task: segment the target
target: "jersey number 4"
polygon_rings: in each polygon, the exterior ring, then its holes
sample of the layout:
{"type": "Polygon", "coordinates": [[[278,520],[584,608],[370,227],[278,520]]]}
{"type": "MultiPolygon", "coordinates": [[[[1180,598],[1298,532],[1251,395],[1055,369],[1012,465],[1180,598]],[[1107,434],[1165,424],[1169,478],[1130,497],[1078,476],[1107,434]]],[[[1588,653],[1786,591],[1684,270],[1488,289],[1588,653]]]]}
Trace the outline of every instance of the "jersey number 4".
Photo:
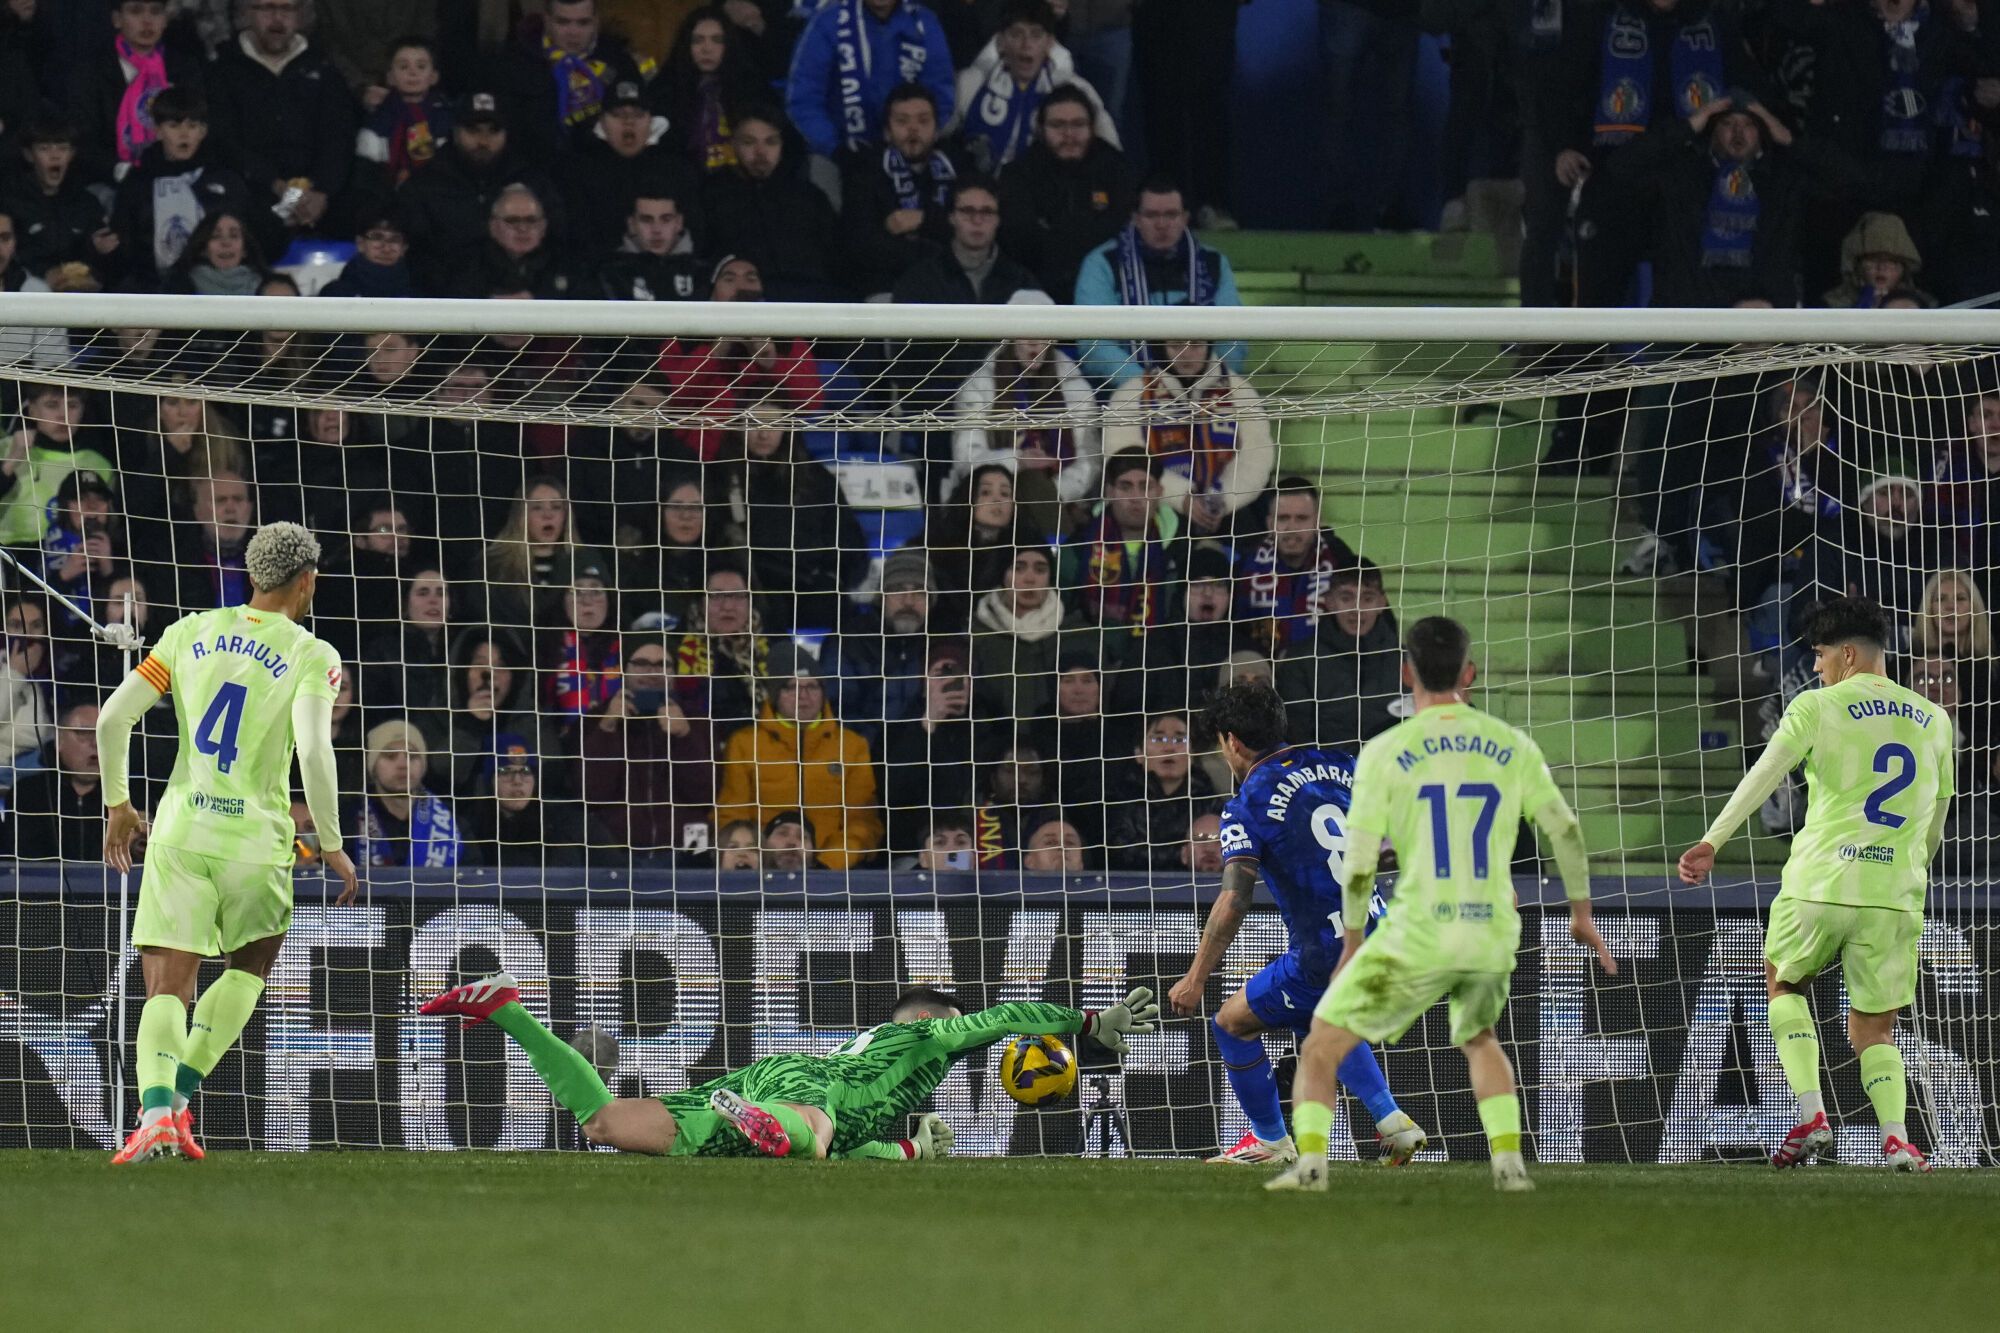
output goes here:
{"type": "MultiPolygon", "coordinates": [[[[1479,803],[1472,834],[1473,868],[1474,879],[1487,879],[1490,869],[1490,838],[1501,801],[1501,791],[1491,783],[1465,783],[1457,787],[1456,796],[1459,801],[1475,801],[1479,803]]],[[[1418,789],[1418,798],[1430,806],[1430,818],[1436,877],[1442,881],[1452,875],[1449,800],[1446,787],[1441,784],[1429,784],[1418,789]]]]}
{"type": "Polygon", "coordinates": [[[1877,773],[1891,773],[1892,764],[1896,772],[1887,781],[1870,793],[1864,805],[1864,815],[1869,822],[1893,829],[1899,828],[1906,823],[1906,816],[1886,810],[1884,804],[1910,786],[1916,777],[1917,764],[1913,752],[1904,744],[1891,742],[1881,746],[1874,757],[1873,770],[1877,773]]]}
{"type": "Polygon", "coordinates": [[[237,737],[247,698],[247,687],[239,683],[223,683],[196,729],[193,740],[197,753],[214,757],[220,772],[229,773],[238,755],[237,737]]]}

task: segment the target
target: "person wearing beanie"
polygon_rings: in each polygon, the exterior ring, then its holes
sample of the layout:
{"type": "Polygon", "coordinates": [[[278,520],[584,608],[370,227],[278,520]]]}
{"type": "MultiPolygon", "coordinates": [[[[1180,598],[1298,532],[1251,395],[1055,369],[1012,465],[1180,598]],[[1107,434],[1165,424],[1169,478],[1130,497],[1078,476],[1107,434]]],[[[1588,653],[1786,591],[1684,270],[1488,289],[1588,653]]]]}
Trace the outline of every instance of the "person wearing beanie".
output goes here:
{"type": "Polygon", "coordinates": [[[905,546],[889,554],[882,565],[878,614],[873,623],[864,623],[840,634],[830,645],[827,678],[833,688],[838,716],[880,750],[885,722],[921,712],[930,638],[934,628],[934,591],[937,579],[923,548],[905,546]]]}
{"type": "Polygon", "coordinates": [[[577,802],[546,800],[542,790],[541,763],[527,735],[505,732],[496,738],[495,749],[463,810],[464,840],[463,863],[502,869],[539,869],[580,865],[584,861],[585,840],[584,822],[577,802]]]}

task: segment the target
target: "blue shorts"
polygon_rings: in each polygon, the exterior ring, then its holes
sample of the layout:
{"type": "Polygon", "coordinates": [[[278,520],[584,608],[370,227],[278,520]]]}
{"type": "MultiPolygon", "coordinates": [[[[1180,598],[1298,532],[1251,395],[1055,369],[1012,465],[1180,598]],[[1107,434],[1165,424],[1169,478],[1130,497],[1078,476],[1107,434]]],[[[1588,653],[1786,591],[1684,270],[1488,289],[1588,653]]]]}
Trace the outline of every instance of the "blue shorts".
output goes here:
{"type": "Polygon", "coordinates": [[[1245,985],[1244,996],[1254,1014],[1268,1029],[1289,1029],[1302,1034],[1310,1028],[1314,1011],[1330,982],[1331,970],[1308,969],[1298,951],[1288,950],[1255,974],[1245,985]]]}

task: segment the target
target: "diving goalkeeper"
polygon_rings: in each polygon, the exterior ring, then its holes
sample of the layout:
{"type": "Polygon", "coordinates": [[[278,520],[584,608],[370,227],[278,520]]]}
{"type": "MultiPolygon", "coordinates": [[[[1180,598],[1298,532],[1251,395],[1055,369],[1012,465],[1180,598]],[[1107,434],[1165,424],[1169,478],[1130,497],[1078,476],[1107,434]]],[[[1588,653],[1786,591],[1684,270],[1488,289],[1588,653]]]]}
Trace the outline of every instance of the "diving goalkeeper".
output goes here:
{"type": "Polygon", "coordinates": [[[929,988],[911,989],[898,998],[889,1023],[861,1033],[828,1055],[786,1054],[770,1056],[694,1088],[656,1098],[615,1098],[584,1055],[543,1026],[520,1004],[517,982],[503,973],[450,989],[420,1007],[424,1015],[459,1015],[469,1026],[490,1019],[519,1045],[556,1100],[576,1117],[589,1141],[627,1151],[659,1155],[869,1158],[903,1161],[948,1155],[952,1131],[936,1114],[925,1114],[913,1138],[900,1138],[909,1115],[938,1087],[957,1058],[1009,1035],[1082,1034],[1123,1056],[1128,1034],[1153,1032],[1160,1012],[1149,990],[1135,987],[1121,1003],[1099,1012],[1036,1002],[1005,1003],[966,1016],[951,996],[929,988]]]}

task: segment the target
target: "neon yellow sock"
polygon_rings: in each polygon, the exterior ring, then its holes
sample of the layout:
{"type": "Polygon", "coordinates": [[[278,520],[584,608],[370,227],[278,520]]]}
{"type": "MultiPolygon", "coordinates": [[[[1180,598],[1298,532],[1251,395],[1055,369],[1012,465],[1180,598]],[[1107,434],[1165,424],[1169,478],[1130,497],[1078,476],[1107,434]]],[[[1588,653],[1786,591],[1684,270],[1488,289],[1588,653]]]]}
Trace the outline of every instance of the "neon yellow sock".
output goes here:
{"type": "Polygon", "coordinates": [[[1785,994],[1771,998],[1768,1007],[1768,1017],[1780,1064],[1790,1088],[1801,1101],[1801,1108],[1808,1119],[1820,1109],[1819,1043],[1806,997],[1798,994],[1785,994]]]}
{"type": "Polygon", "coordinates": [[[1904,1059],[1898,1047],[1893,1042],[1868,1047],[1860,1052],[1859,1061],[1864,1087],[1886,1136],[1906,1137],[1907,1079],[1904,1059]]]}
{"type": "Polygon", "coordinates": [[[240,1037],[265,989],[265,982],[249,972],[229,968],[199,997],[193,1016],[192,1026],[176,1079],[176,1088],[182,1097],[190,1097],[240,1037]]]}
{"type": "Polygon", "coordinates": [[[1313,1101],[1300,1101],[1294,1106],[1293,1126],[1297,1150],[1301,1156],[1326,1156],[1333,1117],[1332,1107],[1327,1104],[1313,1101]]]}
{"type": "Polygon", "coordinates": [[[1488,1138],[1491,1152],[1496,1155],[1503,1153],[1520,1153],[1522,1143],[1520,1102],[1516,1092],[1481,1099],[1477,1104],[1482,1125],[1488,1138]]]}
{"type": "Polygon", "coordinates": [[[141,1093],[141,1106],[145,1111],[165,1114],[171,1109],[176,1077],[187,1038],[187,1016],[185,1006],[177,995],[155,995],[147,1000],[141,1013],[135,1047],[137,1080],[141,1093]]]}

